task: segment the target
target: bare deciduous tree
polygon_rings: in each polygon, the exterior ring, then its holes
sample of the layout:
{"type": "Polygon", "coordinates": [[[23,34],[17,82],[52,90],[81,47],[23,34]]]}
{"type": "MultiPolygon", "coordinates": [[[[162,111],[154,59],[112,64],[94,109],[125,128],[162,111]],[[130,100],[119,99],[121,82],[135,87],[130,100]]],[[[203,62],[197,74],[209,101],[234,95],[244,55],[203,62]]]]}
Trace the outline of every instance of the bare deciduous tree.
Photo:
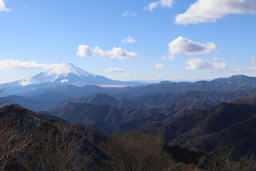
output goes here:
{"type": "Polygon", "coordinates": [[[0,165],[2,170],[5,170],[6,167],[9,162],[10,157],[14,155],[18,152],[20,152],[26,148],[29,144],[31,141],[19,134],[14,130],[0,129],[0,165]]]}
{"type": "Polygon", "coordinates": [[[148,134],[134,133],[132,134],[126,134],[121,136],[117,136],[108,141],[107,144],[103,145],[103,148],[107,153],[110,157],[110,161],[103,167],[109,167],[110,170],[117,171],[151,171],[168,169],[172,163],[170,155],[166,154],[163,149],[160,139],[148,134]]]}
{"type": "Polygon", "coordinates": [[[220,154],[218,154],[209,160],[208,158],[208,161],[205,161],[209,163],[209,171],[248,171],[254,171],[256,170],[256,166],[255,161],[252,157],[244,157],[239,160],[233,160],[231,156],[232,156],[232,150],[227,149],[223,149],[223,152],[220,154]]]}
{"type": "Polygon", "coordinates": [[[87,166],[91,159],[91,155],[82,155],[79,151],[85,141],[85,137],[76,137],[76,135],[72,135],[69,127],[60,126],[59,128],[55,129],[51,129],[42,137],[38,137],[34,139],[33,145],[31,148],[32,153],[37,153],[36,157],[38,158],[31,162],[27,160],[23,162],[24,167],[29,169],[34,168],[39,168],[43,170],[56,171],[68,171],[81,170],[85,170],[87,166]]]}

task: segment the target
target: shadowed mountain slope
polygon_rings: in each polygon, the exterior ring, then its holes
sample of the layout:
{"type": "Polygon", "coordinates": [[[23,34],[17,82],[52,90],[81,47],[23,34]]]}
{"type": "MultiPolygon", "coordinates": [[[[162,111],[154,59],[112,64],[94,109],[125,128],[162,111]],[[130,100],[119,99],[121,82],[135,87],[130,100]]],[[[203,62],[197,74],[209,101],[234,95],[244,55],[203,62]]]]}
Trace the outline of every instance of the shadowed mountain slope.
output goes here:
{"type": "Polygon", "coordinates": [[[181,112],[169,119],[165,121],[163,125],[161,125],[154,130],[159,136],[160,134],[167,144],[176,144],[188,148],[207,152],[211,152],[215,150],[220,147],[225,147],[233,150],[238,156],[247,154],[256,155],[255,150],[256,146],[254,145],[256,142],[255,135],[256,127],[255,122],[256,106],[245,104],[241,104],[223,103],[209,109],[204,110],[190,111],[185,111],[181,112]]]}
{"type": "MultiPolygon", "coordinates": [[[[84,167],[94,167],[96,161],[105,156],[105,154],[97,147],[97,143],[105,141],[106,137],[102,134],[95,130],[84,126],[73,125],[58,119],[41,115],[23,108],[17,105],[10,105],[0,109],[0,130],[4,130],[3,133],[10,137],[14,136],[13,143],[16,143],[15,137],[20,137],[17,143],[24,141],[28,143],[18,150],[21,155],[12,155],[8,160],[8,166],[11,171],[13,167],[18,167],[22,170],[26,170],[26,167],[33,170],[42,169],[46,171],[48,167],[58,169],[61,167],[67,169],[75,165],[80,166],[79,161],[84,162],[84,167]],[[60,161],[63,165],[58,165],[60,161]],[[66,162],[74,162],[72,164],[66,162]],[[71,147],[74,150],[70,150],[71,147]]],[[[11,148],[14,150],[15,146],[11,148]]]]}
{"type": "Polygon", "coordinates": [[[81,124],[90,125],[96,128],[105,133],[110,134],[129,131],[133,130],[143,125],[148,122],[157,122],[157,121],[161,122],[169,117],[182,110],[190,109],[191,110],[195,109],[206,108],[210,106],[202,102],[192,101],[179,101],[173,103],[166,107],[158,108],[152,108],[136,109],[129,107],[118,108],[116,107],[105,105],[99,105],[84,103],[71,103],[55,109],[49,112],[52,114],[70,122],[81,123],[81,124]]]}

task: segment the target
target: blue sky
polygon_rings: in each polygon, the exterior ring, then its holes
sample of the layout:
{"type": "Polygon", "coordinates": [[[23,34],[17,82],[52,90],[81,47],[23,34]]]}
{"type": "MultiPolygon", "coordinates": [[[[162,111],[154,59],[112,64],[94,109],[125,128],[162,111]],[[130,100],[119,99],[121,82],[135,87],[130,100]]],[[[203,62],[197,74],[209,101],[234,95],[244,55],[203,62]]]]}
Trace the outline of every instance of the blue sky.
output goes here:
{"type": "Polygon", "coordinates": [[[255,45],[256,37],[256,0],[209,0],[205,3],[201,0],[189,0],[185,1],[177,0],[80,0],[73,1],[61,0],[0,0],[0,82],[6,82],[29,77],[47,69],[49,64],[72,63],[91,73],[106,76],[113,79],[126,80],[188,80],[209,79],[237,74],[255,75],[256,67],[256,49],[255,45]],[[125,40],[130,37],[130,41],[125,40]]]}

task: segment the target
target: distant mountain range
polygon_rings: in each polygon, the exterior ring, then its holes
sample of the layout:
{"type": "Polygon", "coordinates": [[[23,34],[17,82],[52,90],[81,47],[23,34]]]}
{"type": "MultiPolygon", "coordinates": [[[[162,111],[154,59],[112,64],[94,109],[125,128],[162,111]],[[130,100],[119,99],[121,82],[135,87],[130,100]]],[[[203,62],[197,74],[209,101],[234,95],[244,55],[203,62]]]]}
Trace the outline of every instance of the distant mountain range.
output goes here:
{"type": "MultiPolygon", "coordinates": [[[[25,107],[36,111],[49,110],[70,103],[85,103],[99,105],[109,105],[115,107],[149,108],[164,107],[180,101],[200,101],[210,106],[218,104],[222,102],[226,102],[234,100],[238,98],[248,97],[256,95],[256,77],[249,77],[241,75],[238,75],[227,78],[222,78],[209,81],[187,82],[171,82],[167,81],[153,84],[132,86],[124,87],[103,87],[95,85],[86,85],[81,87],[69,84],[66,82],[56,81],[38,84],[33,84],[25,86],[18,85],[19,82],[6,84],[6,93],[1,93],[4,104],[19,104],[25,107]]],[[[68,73],[75,73],[83,75],[90,75],[77,69],[75,72],[73,67],[63,71],[55,75],[63,75],[58,80],[68,79],[64,76],[68,73]]],[[[127,82],[112,81],[113,85],[115,83],[122,84],[120,83],[126,84],[127,82]]],[[[95,77],[92,74],[91,77],[95,77]]]]}

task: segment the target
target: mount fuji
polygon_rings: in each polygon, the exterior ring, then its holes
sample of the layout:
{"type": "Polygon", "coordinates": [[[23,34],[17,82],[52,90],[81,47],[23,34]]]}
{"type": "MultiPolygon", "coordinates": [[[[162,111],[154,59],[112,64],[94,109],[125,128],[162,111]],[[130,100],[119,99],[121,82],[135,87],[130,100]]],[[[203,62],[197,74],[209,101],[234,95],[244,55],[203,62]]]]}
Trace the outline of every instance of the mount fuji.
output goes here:
{"type": "Polygon", "coordinates": [[[64,63],[66,64],[61,64],[55,68],[46,72],[39,73],[39,74],[31,78],[18,81],[17,83],[22,86],[26,86],[36,84],[43,84],[47,83],[54,84],[67,84],[76,86],[81,87],[87,85],[114,85],[121,84],[121,85],[125,84],[124,82],[111,80],[105,77],[89,73],[78,67],[77,67],[70,63],[64,63]]]}
{"type": "Polygon", "coordinates": [[[7,83],[0,85],[0,89],[5,89],[3,95],[23,95],[36,90],[40,90],[49,88],[68,86],[78,87],[89,86],[94,85],[92,86],[111,87],[123,87],[135,85],[139,84],[135,82],[127,82],[112,80],[107,78],[103,76],[91,74],[78,67],[77,67],[70,63],[63,63],[65,64],[60,64],[56,67],[52,69],[45,72],[42,72],[30,78],[7,83]]]}

